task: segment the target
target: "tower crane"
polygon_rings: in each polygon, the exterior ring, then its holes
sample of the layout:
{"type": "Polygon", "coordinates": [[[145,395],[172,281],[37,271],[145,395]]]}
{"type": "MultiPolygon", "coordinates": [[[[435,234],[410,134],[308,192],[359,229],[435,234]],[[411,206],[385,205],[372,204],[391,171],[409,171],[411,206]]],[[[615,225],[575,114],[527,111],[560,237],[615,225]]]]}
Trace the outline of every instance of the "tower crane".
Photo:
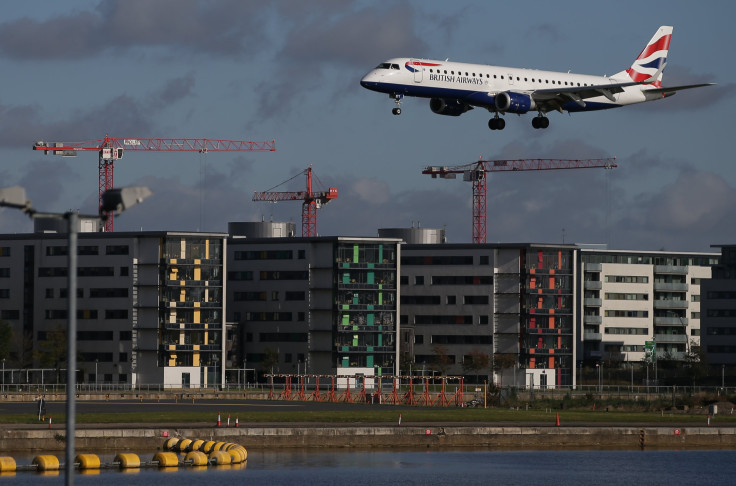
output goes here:
{"type": "Polygon", "coordinates": [[[435,178],[455,179],[457,174],[463,174],[463,180],[473,184],[473,243],[486,243],[487,213],[486,201],[487,195],[487,172],[504,172],[538,170],[580,169],[587,168],[598,168],[611,169],[617,167],[616,157],[597,159],[526,159],[504,160],[480,160],[473,163],[450,167],[427,166],[422,172],[435,178]]]}
{"type": "MultiPolygon", "coordinates": [[[[196,151],[202,153],[206,153],[210,151],[275,151],[275,140],[262,142],[212,139],[172,138],[116,138],[106,135],[104,139],[81,142],[68,143],[39,141],[33,146],[33,150],[39,150],[47,154],[57,155],[65,157],[75,157],[79,151],[97,151],[99,156],[99,203],[101,208],[102,200],[102,194],[107,190],[113,188],[114,180],[114,162],[123,158],[124,151],[196,151]]],[[[113,231],[113,215],[109,214],[104,227],[104,231],[109,232],[113,231]]]]}
{"type": "Polygon", "coordinates": [[[270,189],[262,192],[254,191],[253,201],[272,202],[300,200],[303,201],[302,208],[302,236],[310,237],[317,236],[316,225],[316,210],[333,199],[337,198],[338,192],[337,188],[331,186],[327,191],[317,192],[313,192],[312,178],[313,178],[311,165],[302,172],[270,189]],[[273,192],[274,189],[294,179],[302,174],[306,174],[306,191],[286,192],[273,192]]]}

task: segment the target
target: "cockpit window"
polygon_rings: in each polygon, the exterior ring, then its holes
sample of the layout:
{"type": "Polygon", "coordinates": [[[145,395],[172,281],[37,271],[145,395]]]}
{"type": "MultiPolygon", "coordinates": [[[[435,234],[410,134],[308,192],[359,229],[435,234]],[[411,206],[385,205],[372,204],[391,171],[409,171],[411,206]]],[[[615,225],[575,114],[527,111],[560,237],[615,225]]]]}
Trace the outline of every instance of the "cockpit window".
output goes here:
{"type": "Polygon", "coordinates": [[[381,63],[375,68],[378,69],[383,69],[400,70],[400,68],[398,64],[385,63],[381,63]]]}
{"type": "Polygon", "coordinates": [[[391,69],[398,70],[400,70],[400,68],[398,64],[391,64],[391,69]]]}

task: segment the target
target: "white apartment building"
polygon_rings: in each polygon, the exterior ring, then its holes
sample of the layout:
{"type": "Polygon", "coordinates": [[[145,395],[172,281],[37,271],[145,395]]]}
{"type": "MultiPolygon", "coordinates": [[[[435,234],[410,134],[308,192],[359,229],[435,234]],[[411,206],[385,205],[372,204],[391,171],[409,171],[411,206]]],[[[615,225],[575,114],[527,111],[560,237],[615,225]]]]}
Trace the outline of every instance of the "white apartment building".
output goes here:
{"type": "Polygon", "coordinates": [[[700,311],[701,281],[711,278],[711,269],[721,255],[716,253],[656,252],[588,249],[582,247],[579,252],[581,262],[580,269],[583,296],[577,300],[581,310],[577,345],[583,350],[579,359],[584,362],[613,361],[639,362],[644,359],[647,342],[653,343],[657,358],[684,359],[693,343],[700,344],[701,315],[700,311]]]}

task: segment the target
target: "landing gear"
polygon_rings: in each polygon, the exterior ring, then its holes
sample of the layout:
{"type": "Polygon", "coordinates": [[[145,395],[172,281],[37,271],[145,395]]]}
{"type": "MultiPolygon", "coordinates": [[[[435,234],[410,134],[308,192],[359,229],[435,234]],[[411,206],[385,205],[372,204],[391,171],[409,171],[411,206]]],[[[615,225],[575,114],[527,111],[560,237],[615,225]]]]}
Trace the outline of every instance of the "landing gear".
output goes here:
{"type": "Polygon", "coordinates": [[[499,118],[497,114],[495,117],[490,119],[488,123],[489,128],[492,130],[503,130],[505,127],[505,121],[503,118],[499,118]]]}
{"type": "Polygon", "coordinates": [[[395,103],[397,106],[394,108],[392,110],[393,115],[400,115],[402,111],[401,108],[401,101],[403,98],[403,94],[397,93],[393,94],[389,96],[394,99],[395,103]]]}
{"type": "Polygon", "coordinates": [[[546,117],[539,115],[541,116],[534,117],[532,120],[532,124],[533,128],[538,129],[544,129],[549,127],[549,119],[546,117]]]}

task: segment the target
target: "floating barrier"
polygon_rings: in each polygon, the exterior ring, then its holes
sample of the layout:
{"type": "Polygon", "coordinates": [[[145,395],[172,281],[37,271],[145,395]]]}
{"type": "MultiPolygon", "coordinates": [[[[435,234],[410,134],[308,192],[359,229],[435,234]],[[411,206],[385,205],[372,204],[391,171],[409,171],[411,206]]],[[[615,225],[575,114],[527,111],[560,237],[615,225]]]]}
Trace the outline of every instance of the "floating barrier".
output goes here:
{"type": "Polygon", "coordinates": [[[100,460],[98,456],[94,454],[78,454],[75,459],[75,463],[77,463],[80,470],[95,469],[100,469],[101,464],[100,460]]]}
{"type": "Polygon", "coordinates": [[[15,461],[12,457],[8,457],[2,456],[4,457],[0,457],[0,473],[7,472],[15,472],[17,467],[15,461]]]}
{"type": "Polygon", "coordinates": [[[131,453],[118,453],[114,459],[114,463],[117,463],[121,469],[127,469],[140,468],[141,462],[139,456],[135,454],[131,453]]]}
{"type": "Polygon", "coordinates": [[[56,456],[48,455],[42,455],[34,457],[32,464],[36,466],[37,470],[42,471],[54,471],[59,470],[59,460],[56,456]]]}
{"type": "MultiPolygon", "coordinates": [[[[95,474],[105,468],[116,468],[124,471],[138,469],[144,467],[154,467],[172,469],[182,466],[198,467],[235,465],[240,464],[244,465],[247,461],[247,449],[241,445],[230,442],[208,440],[179,438],[168,438],[163,445],[164,451],[156,453],[149,462],[142,461],[138,455],[133,453],[120,453],[115,456],[112,463],[103,463],[97,454],[78,454],[74,460],[74,467],[79,469],[80,473],[90,473],[95,474]]],[[[0,455],[0,473],[14,473],[18,471],[31,471],[56,473],[65,467],[55,455],[40,455],[35,457],[30,465],[17,465],[14,458],[0,455]]]]}

